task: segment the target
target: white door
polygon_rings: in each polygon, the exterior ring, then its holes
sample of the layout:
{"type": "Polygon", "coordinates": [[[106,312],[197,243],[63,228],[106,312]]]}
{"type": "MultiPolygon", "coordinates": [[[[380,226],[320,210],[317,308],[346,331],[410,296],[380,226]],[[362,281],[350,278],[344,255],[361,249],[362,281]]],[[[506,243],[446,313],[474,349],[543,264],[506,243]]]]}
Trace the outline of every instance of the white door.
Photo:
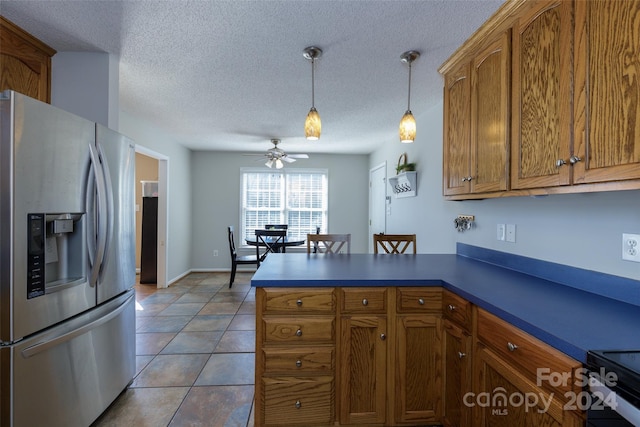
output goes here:
{"type": "Polygon", "coordinates": [[[369,248],[369,252],[373,253],[373,234],[386,232],[386,189],[387,185],[386,172],[386,161],[370,170],[369,206],[369,248]]]}

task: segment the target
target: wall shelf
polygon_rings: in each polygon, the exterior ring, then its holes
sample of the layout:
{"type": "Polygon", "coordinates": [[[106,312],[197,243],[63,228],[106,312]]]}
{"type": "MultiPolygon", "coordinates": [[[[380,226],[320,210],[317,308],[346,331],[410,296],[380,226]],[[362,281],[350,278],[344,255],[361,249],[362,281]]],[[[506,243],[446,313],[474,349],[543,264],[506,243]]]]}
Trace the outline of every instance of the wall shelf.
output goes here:
{"type": "Polygon", "coordinates": [[[396,198],[413,197],[417,195],[417,171],[410,171],[408,172],[404,172],[397,175],[389,178],[389,183],[396,198]]]}

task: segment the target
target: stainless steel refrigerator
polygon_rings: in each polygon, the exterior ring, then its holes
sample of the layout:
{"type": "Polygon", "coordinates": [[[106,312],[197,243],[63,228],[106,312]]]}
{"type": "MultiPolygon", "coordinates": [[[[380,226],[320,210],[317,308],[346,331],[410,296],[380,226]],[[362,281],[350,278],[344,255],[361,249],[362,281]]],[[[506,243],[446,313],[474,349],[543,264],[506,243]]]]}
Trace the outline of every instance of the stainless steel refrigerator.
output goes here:
{"type": "Polygon", "coordinates": [[[0,92],[0,415],[0,426],[89,426],[131,382],[135,372],[135,251],[134,182],[135,168],[134,145],[131,140],[98,124],[12,91],[0,92]]]}

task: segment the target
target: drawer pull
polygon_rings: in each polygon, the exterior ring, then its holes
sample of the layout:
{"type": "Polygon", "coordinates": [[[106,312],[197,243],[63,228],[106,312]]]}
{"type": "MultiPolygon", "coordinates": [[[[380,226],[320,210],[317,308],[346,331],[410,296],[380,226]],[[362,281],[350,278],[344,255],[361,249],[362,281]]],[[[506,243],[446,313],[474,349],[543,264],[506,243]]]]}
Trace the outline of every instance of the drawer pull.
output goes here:
{"type": "Polygon", "coordinates": [[[368,304],[368,300],[366,298],[362,300],[362,304],[365,306],[369,305],[368,304]]]}
{"type": "Polygon", "coordinates": [[[302,406],[300,401],[299,400],[295,402],[295,407],[298,409],[302,408],[300,407],[302,406]]]}
{"type": "Polygon", "coordinates": [[[449,304],[448,307],[447,307],[450,312],[452,312],[456,310],[456,306],[455,306],[451,304],[449,304]]]}
{"type": "Polygon", "coordinates": [[[300,368],[302,365],[302,364],[301,360],[297,360],[295,363],[296,367],[300,368]]]}
{"type": "Polygon", "coordinates": [[[418,300],[419,305],[424,305],[425,302],[424,299],[420,298],[418,300]]]}
{"type": "Polygon", "coordinates": [[[298,307],[301,307],[302,305],[303,304],[301,299],[298,299],[296,303],[298,307]]]}
{"type": "Polygon", "coordinates": [[[463,358],[466,357],[466,353],[460,352],[458,352],[458,355],[461,360],[463,358]]]}
{"type": "Polygon", "coordinates": [[[295,334],[295,335],[299,337],[302,336],[302,330],[300,329],[298,329],[295,334]]]}
{"type": "Polygon", "coordinates": [[[516,350],[518,347],[517,345],[510,342],[507,343],[507,348],[512,352],[516,350]]]}
{"type": "Polygon", "coordinates": [[[386,341],[386,336],[383,332],[380,336],[380,339],[384,341],[385,339],[386,341]]]}

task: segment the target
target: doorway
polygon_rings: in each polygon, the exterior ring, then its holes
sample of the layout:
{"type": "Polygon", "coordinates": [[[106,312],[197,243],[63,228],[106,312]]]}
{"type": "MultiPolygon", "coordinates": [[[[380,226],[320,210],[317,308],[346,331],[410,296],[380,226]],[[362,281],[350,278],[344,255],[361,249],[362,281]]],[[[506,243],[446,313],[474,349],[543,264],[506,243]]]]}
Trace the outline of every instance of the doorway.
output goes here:
{"type": "Polygon", "coordinates": [[[141,181],[157,181],[158,185],[157,210],[157,235],[156,288],[165,288],[168,286],[167,273],[167,226],[168,196],[167,192],[168,188],[167,181],[168,161],[167,157],[141,146],[136,145],[136,173],[135,188],[136,199],[135,203],[136,207],[136,269],[139,274],[140,270],[142,237],[142,186],[141,181]]]}
{"type": "Polygon", "coordinates": [[[373,253],[373,234],[382,233],[386,232],[386,205],[387,201],[386,192],[386,161],[370,170],[369,206],[369,249],[369,253],[373,253]]]}

